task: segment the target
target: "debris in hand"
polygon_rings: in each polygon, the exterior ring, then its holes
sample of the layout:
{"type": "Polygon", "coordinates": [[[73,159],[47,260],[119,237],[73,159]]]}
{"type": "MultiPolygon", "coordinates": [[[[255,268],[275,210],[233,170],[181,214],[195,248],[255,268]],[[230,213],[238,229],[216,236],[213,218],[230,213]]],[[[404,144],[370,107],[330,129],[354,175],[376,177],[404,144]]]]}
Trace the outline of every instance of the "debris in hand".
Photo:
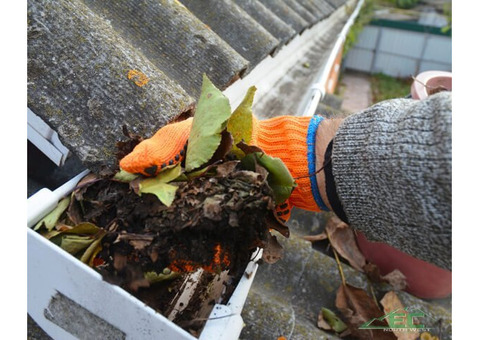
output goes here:
{"type": "MultiPolygon", "coordinates": [[[[215,303],[227,300],[252,256],[260,248],[264,248],[264,262],[273,263],[282,257],[281,246],[269,231],[275,229],[288,238],[288,228],[274,215],[277,202],[287,199],[295,184],[290,174],[281,160],[269,156],[256,148],[245,149],[233,148],[234,138],[242,137],[241,144],[250,139],[251,131],[236,131],[243,128],[242,119],[251,121],[251,106],[255,89],[249,91],[234,124],[227,125],[231,114],[228,100],[205,76],[193,123],[185,160],[178,164],[164,168],[153,178],[121,171],[112,176],[87,175],[69,197],[61,201],[57,208],[35,226],[35,230],[100,273],[106,281],[121,286],[153,308],[194,334],[198,334],[215,303]]],[[[123,132],[133,139],[129,142],[119,142],[119,155],[126,155],[142,138],[123,132]]]]}

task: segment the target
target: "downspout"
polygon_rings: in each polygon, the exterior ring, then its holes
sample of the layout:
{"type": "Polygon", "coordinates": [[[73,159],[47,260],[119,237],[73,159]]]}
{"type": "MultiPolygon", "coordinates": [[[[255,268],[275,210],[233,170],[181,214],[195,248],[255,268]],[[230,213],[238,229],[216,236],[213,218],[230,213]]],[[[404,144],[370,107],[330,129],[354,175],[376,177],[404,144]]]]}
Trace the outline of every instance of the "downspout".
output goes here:
{"type": "Polygon", "coordinates": [[[345,24],[342,30],[338,36],[333,48],[324,67],[320,73],[318,78],[312,85],[310,89],[311,95],[308,100],[303,111],[302,116],[313,116],[320,101],[324,98],[326,91],[326,84],[331,70],[338,55],[338,54],[344,43],[348,32],[357,17],[364,2],[364,0],[359,0],[355,9],[345,24]]]}

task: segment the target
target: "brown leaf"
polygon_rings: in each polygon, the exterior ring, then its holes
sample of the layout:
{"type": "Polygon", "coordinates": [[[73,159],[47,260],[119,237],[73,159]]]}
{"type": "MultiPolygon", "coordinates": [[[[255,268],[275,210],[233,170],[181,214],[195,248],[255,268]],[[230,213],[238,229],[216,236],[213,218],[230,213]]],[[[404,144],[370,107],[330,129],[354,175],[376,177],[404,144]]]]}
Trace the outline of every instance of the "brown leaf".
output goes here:
{"type": "Polygon", "coordinates": [[[277,238],[269,233],[267,233],[267,239],[264,246],[262,259],[267,263],[272,264],[276,262],[283,257],[283,250],[282,246],[278,243],[277,238]]]}
{"type": "Polygon", "coordinates": [[[211,158],[207,163],[207,165],[210,165],[215,163],[225,158],[226,155],[231,151],[233,144],[233,138],[231,134],[226,130],[224,130],[221,134],[221,141],[218,147],[211,158]]]}
{"type": "MultiPolygon", "coordinates": [[[[353,336],[361,340],[369,340],[376,339],[382,340],[397,339],[392,333],[376,329],[359,329],[360,326],[373,319],[382,317],[383,313],[378,307],[372,298],[362,289],[347,284],[345,285],[341,285],[337,292],[335,304],[338,309],[342,314],[353,336]]],[[[384,321],[379,321],[377,320],[371,325],[388,327],[388,324],[384,321]]]]}
{"type": "Polygon", "coordinates": [[[383,278],[377,265],[369,262],[363,267],[363,270],[367,276],[372,282],[379,283],[383,282],[383,278]]]}
{"type": "Polygon", "coordinates": [[[233,172],[236,167],[240,162],[241,161],[228,161],[218,165],[215,167],[216,175],[219,176],[223,177],[233,172]]]}
{"type": "Polygon", "coordinates": [[[269,173],[267,169],[264,169],[266,168],[262,166],[257,163],[255,165],[255,172],[259,174],[261,177],[262,184],[267,178],[269,173]]]}
{"type": "Polygon", "coordinates": [[[366,264],[366,260],[360,250],[359,250],[353,230],[345,223],[335,216],[334,216],[327,221],[326,232],[330,240],[331,245],[334,247],[338,254],[348,261],[352,267],[363,272],[363,268],[366,264]]]}
{"type": "Polygon", "coordinates": [[[260,148],[258,146],[250,145],[246,144],[245,142],[241,141],[236,146],[246,154],[246,155],[252,153],[259,152],[264,153],[264,151],[260,148]]]}
{"type": "Polygon", "coordinates": [[[90,185],[100,180],[100,179],[97,175],[93,173],[89,173],[79,181],[73,192],[74,196],[75,196],[76,200],[80,201],[83,200],[83,195],[90,185]]]}
{"type": "Polygon", "coordinates": [[[128,234],[120,234],[117,239],[119,241],[125,241],[127,242],[137,250],[142,250],[146,247],[150,245],[154,239],[154,235],[138,234],[126,233],[128,234]]]}
{"type": "Polygon", "coordinates": [[[127,256],[119,253],[115,253],[113,257],[113,268],[114,266],[115,270],[120,271],[125,268],[125,267],[127,264],[127,256]]]}
{"type": "Polygon", "coordinates": [[[392,286],[394,290],[404,290],[407,286],[407,281],[405,275],[397,269],[394,270],[388,274],[384,276],[381,275],[379,268],[375,264],[371,263],[367,263],[363,268],[364,271],[370,280],[376,283],[386,282],[392,286]]]}
{"type": "MultiPolygon", "coordinates": [[[[406,312],[402,303],[398,297],[395,292],[391,291],[387,292],[380,302],[383,307],[384,313],[387,314],[397,310],[401,312],[406,312]]],[[[403,331],[395,331],[393,332],[396,336],[398,340],[413,340],[417,339],[419,335],[419,330],[414,330],[416,331],[411,331],[407,332],[403,331]]],[[[395,325],[390,325],[391,328],[395,325]]]]}
{"type": "Polygon", "coordinates": [[[324,232],[321,233],[316,235],[307,235],[303,236],[303,239],[307,241],[314,242],[324,240],[328,238],[326,233],[324,232]]]}
{"type": "Polygon", "coordinates": [[[323,313],[321,312],[318,314],[317,325],[320,329],[327,330],[332,330],[331,326],[326,322],[323,316],[323,313]]]}
{"type": "Polygon", "coordinates": [[[284,236],[284,237],[289,238],[289,229],[287,225],[280,220],[279,219],[277,215],[273,212],[271,214],[267,214],[265,221],[269,229],[272,229],[277,231],[284,236]]]}
{"type": "Polygon", "coordinates": [[[82,221],[82,214],[80,205],[75,196],[73,196],[70,202],[69,206],[67,210],[67,215],[70,220],[75,225],[80,224],[82,221]]]}
{"type": "Polygon", "coordinates": [[[397,269],[396,269],[391,272],[383,277],[383,279],[391,285],[396,290],[403,290],[407,287],[407,283],[405,275],[397,269]]]}

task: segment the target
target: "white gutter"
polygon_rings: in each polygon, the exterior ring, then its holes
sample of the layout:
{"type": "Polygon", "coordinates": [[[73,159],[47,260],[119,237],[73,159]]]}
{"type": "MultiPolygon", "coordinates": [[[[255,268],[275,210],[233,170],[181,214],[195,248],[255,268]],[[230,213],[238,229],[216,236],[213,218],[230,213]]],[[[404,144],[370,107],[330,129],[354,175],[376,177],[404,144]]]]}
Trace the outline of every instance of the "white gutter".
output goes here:
{"type": "Polygon", "coordinates": [[[340,50],[344,43],[349,30],[353,24],[365,0],[359,0],[354,11],[345,24],[337,39],[328,59],[319,75],[316,82],[314,82],[310,89],[311,95],[308,100],[303,111],[302,116],[313,116],[319,103],[325,95],[326,91],[326,85],[329,75],[340,50]]]}
{"type": "MultiPolygon", "coordinates": [[[[245,77],[236,81],[223,92],[229,100],[232,108],[236,108],[242,100],[250,86],[255,86],[257,89],[255,96],[257,98],[261,98],[276,88],[279,82],[285,77],[286,73],[298,64],[299,60],[314,48],[318,41],[318,37],[323,35],[323,33],[332,29],[339,18],[345,17],[345,12],[346,4],[336,10],[331,15],[305,31],[300,35],[297,34],[294,39],[282,47],[274,57],[268,56],[261,62],[245,77]]],[[[256,113],[260,118],[261,113],[256,113]]],[[[354,2],[354,0],[349,0],[349,2],[354,2]]]]}

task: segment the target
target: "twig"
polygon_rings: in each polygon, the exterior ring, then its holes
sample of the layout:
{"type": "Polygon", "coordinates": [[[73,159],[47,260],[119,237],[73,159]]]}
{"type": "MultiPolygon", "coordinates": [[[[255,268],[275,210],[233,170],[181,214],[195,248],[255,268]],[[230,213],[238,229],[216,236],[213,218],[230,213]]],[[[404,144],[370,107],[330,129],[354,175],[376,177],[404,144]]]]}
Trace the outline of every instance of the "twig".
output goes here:
{"type": "MultiPolygon", "coordinates": [[[[335,258],[339,271],[341,279],[343,286],[346,286],[346,282],[341,264],[337,253],[334,247],[332,245],[332,250],[334,254],[335,258]]],[[[331,245],[331,241],[329,236],[327,232],[327,237],[331,245]]]]}
{"type": "Polygon", "coordinates": [[[376,297],[375,292],[373,288],[373,286],[370,280],[371,279],[367,279],[370,291],[373,299],[377,307],[381,310],[380,306],[376,297]]]}

